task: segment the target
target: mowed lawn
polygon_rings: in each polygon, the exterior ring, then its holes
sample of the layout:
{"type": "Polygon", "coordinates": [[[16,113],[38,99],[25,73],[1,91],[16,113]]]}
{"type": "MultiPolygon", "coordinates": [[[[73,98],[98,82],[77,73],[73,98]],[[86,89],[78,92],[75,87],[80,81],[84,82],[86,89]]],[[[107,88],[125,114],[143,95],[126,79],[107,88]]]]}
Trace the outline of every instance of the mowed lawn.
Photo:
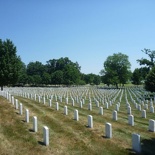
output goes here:
{"type": "Polygon", "coordinates": [[[70,101],[67,105],[68,109],[68,115],[64,115],[64,110],[65,102],[59,103],[59,111],[56,110],[55,107],[56,102],[52,102],[52,107],[48,107],[48,100],[45,105],[36,101],[21,97],[14,96],[24,106],[23,111],[28,108],[30,112],[30,122],[28,123],[25,122],[25,112],[23,115],[19,115],[19,110],[14,108],[16,107],[10,103],[2,97],[0,97],[0,154],[9,155],[21,155],[25,154],[32,155],[37,155],[63,154],[67,155],[82,154],[90,155],[91,154],[102,155],[100,154],[107,155],[116,154],[120,155],[129,154],[136,154],[132,149],[132,140],[131,142],[132,133],[137,133],[141,135],[142,154],[155,154],[155,133],[148,131],[148,125],[149,119],[155,118],[153,113],[147,112],[147,119],[141,118],[141,112],[136,109],[131,104],[132,108],[132,113],[135,118],[135,126],[130,126],[128,123],[128,116],[125,103],[125,97],[123,94],[120,110],[118,113],[118,121],[114,121],[112,118],[112,113],[115,108],[115,104],[107,109],[104,108],[104,114],[100,116],[98,108],[94,103],[92,112],[88,110],[88,100],[81,109],[77,104],[73,107],[70,101]],[[49,127],[50,143],[48,147],[43,144],[43,126],[49,127]],[[105,123],[108,122],[112,124],[113,136],[111,139],[105,137],[105,123]],[[33,132],[32,129],[33,123],[32,116],[37,116],[38,120],[38,132],[33,132]],[[87,118],[88,114],[93,116],[93,128],[88,128],[88,123],[87,118]],[[75,109],[79,110],[79,122],[73,119],[75,109]]]}

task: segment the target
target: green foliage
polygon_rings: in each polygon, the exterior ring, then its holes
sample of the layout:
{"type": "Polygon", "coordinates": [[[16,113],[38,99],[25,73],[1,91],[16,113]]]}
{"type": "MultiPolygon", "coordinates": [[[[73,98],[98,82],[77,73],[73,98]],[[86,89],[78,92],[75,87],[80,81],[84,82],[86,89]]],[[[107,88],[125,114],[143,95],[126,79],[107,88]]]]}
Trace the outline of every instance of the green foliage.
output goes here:
{"type": "Polygon", "coordinates": [[[21,60],[20,65],[19,75],[18,78],[17,85],[25,85],[27,83],[28,79],[27,72],[26,74],[27,70],[26,66],[21,60]]]}
{"type": "Polygon", "coordinates": [[[93,82],[95,85],[99,85],[101,82],[101,77],[99,75],[95,75],[94,78],[93,82]]]}
{"type": "Polygon", "coordinates": [[[51,77],[49,73],[45,72],[43,72],[42,79],[42,84],[46,84],[47,85],[51,83],[51,77]]]}
{"type": "Polygon", "coordinates": [[[0,82],[1,90],[4,88],[2,87],[6,85],[15,84],[17,82],[19,73],[20,67],[21,62],[20,57],[19,58],[16,54],[16,48],[12,42],[13,41],[11,41],[7,39],[8,40],[4,41],[0,40],[0,82]]]}
{"type": "Polygon", "coordinates": [[[80,71],[74,66],[73,65],[67,64],[64,69],[64,84],[69,85],[74,84],[78,84],[80,79],[80,71]]]}
{"type": "Polygon", "coordinates": [[[131,74],[129,73],[131,73],[130,68],[131,64],[130,63],[128,60],[128,56],[124,54],[120,53],[116,53],[118,54],[113,54],[112,56],[108,56],[105,62],[104,63],[104,69],[100,72],[102,76],[105,76],[101,79],[103,79],[103,82],[109,85],[110,84],[115,84],[118,88],[118,85],[119,83],[124,84],[129,80],[131,74]]]}
{"type": "Polygon", "coordinates": [[[80,67],[77,62],[75,63],[73,63],[70,59],[66,57],[64,58],[48,60],[46,65],[44,65],[40,62],[38,61],[34,62],[30,62],[27,66],[28,83],[33,85],[48,84],[64,84],[69,85],[74,84],[78,84],[80,80],[80,75],[81,75],[80,71],[80,67]]]}
{"type": "Polygon", "coordinates": [[[87,85],[88,84],[95,85],[93,84],[98,85],[101,83],[101,77],[98,75],[97,75],[90,73],[91,74],[87,74],[83,75],[83,79],[87,85]]]}
{"type": "Polygon", "coordinates": [[[58,70],[54,72],[51,77],[53,85],[54,84],[63,84],[63,71],[59,70],[58,70]]]}
{"type": "Polygon", "coordinates": [[[58,59],[54,59],[50,60],[44,65],[40,62],[39,61],[31,62],[26,66],[16,54],[16,48],[10,40],[8,40],[4,41],[0,40],[0,69],[1,67],[0,74],[0,85],[2,89],[4,85],[15,85],[19,86],[29,84],[29,85],[38,86],[44,84],[44,85],[53,84],[59,85],[60,84],[71,85],[75,85],[94,84],[99,85],[101,81],[101,77],[97,75],[93,74],[90,74],[86,75],[81,73],[80,70],[81,68],[77,62],[73,62],[67,57],[58,59]]]}
{"type": "Polygon", "coordinates": [[[141,51],[148,55],[150,60],[142,58],[137,60],[137,63],[138,61],[140,65],[144,65],[150,68],[150,69],[154,66],[155,62],[155,51],[151,51],[150,49],[145,49],[141,51]]]}
{"type": "Polygon", "coordinates": [[[155,67],[153,67],[149,73],[146,78],[145,85],[145,89],[152,92],[155,92],[155,67]]]}
{"type": "Polygon", "coordinates": [[[29,76],[34,75],[43,75],[44,69],[45,69],[43,64],[41,62],[37,61],[35,62],[30,62],[27,66],[27,75],[31,75],[29,76]]]}
{"type": "Polygon", "coordinates": [[[142,78],[141,74],[140,69],[136,68],[133,73],[132,76],[132,83],[136,85],[140,85],[142,80],[142,78]]]}

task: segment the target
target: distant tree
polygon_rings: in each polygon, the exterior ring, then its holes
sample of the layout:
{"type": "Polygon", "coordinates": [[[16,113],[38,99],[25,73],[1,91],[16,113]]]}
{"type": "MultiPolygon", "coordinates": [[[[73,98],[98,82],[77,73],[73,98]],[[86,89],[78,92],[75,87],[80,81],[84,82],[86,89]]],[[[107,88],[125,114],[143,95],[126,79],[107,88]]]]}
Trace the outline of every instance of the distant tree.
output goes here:
{"type": "Polygon", "coordinates": [[[142,80],[144,80],[145,82],[146,77],[150,70],[150,68],[148,67],[141,67],[140,69],[139,67],[139,72],[140,70],[142,80]]]}
{"type": "Polygon", "coordinates": [[[85,74],[82,76],[82,80],[85,81],[86,85],[87,84],[95,85],[93,84],[98,85],[101,83],[101,77],[98,75],[91,73],[89,74],[85,74]]]}
{"type": "MultiPolygon", "coordinates": [[[[29,84],[37,85],[41,84],[45,84],[45,83],[47,84],[47,80],[46,82],[44,81],[46,77],[46,81],[47,79],[47,75],[45,78],[45,72],[47,72],[47,70],[46,66],[41,63],[42,62],[37,61],[35,62],[30,62],[27,66],[27,74],[29,78],[29,84]]],[[[48,82],[50,82],[50,80],[48,79],[49,81],[48,82]]]]}
{"type": "Polygon", "coordinates": [[[136,68],[133,73],[132,76],[132,83],[136,85],[140,85],[142,80],[142,77],[140,69],[136,68]]]}
{"type": "Polygon", "coordinates": [[[78,84],[80,80],[81,75],[80,71],[80,67],[81,68],[77,62],[75,62],[75,63],[68,59],[70,58],[66,57],[65,58],[55,59],[47,61],[47,71],[51,76],[52,84],[63,84],[61,83],[68,85],[74,84],[78,84]]]}
{"type": "Polygon", "coordinates": [[[60,84],[58,85],[63,84],[63,71],[59,70],[58,70],[53,73],[51,78],[52,84],[60,84]]]}
{"type": "Polygon", "coordinates": [[[148,55],[150,60],[142,58],[137,60],[137,63],[138,61],[140,65],[144,65],[150,68],[148,69],[151,69],[155,64],[155,50],[153,51],[152,51],[149,49],[144,48],[146,49],[143,50],[141,51],[148,55]]]}
{"type": "Polygon", "coordinates": [[[147,76],[145,82],[145,89],[152,92],[155,92],[155,67],[153,67],[147,76]]]}
{"type": "Polygon", "coordinates": [[[108,86],[113,83],[111,74],[105,73],[107,74],[104,74],[103,70],[101,74],[104,76],[101,76],[101,79],[103,83],[108,85],[108,86]]]}
{"type": "Polygon", "coordinates": [[[120,53],[116,53],[118,54],[113,54],[112,56],[108,56],[105,62],[104,63],[104,69],[100,72],[102,76],[104,76],[103,80],[104,79],[107,85],[112,84],[116,85],[117,89],[119,83],[124,85],[129,79],[130,77],[130,67],[131,65],[128,59],[128,56],[124,54],[120,53]]]}
{"type": "Polygon", "coordinates": [[[21,60],[19,56],[16,55],[17,51],[15,46],[12,41],[8,39],[6,41],[2,41],[0,38],[0,84],[1,90],[3,90],[3,86],[6,86],[11,84],[15,84],[17,82],[19,73],[20,64],[21,60]]]}
{"type": "Polygon", "coordinates": [[[31,76],[33,77],[33,85],[37,86],[41,84],[42,84],[42,77],[39,75],[35,75],[31,76]]]}
{"type": "Polygon", "coordinates": [[[45,70],[43,69],[45,69],[43,64],[41,62],[37,61],[35,62],[30,62],[27,66],[27,74],[30,75],[38,75],[42,76],[45,70]]]}
{"type": "Polygon", "coordinates": [[[26,65],[21,61],[20,66],[19,73],[18,82],[17,80],[17,85],[23,85],[27,84],[28,80],[27,71],[26,65]]]}
{"type": "Polygon", "coordinates": [[[47,84],[45,85],[51,84],[51,75],[49,73],[45,72],[43,72],[42,79],[42,84],[47,84]]]}
{"type": "Polygon", "coordinates": [[[94,78],[94,74],[90,73],[91,74],[86,74],[85,76],[85,80],[86,84],[93,84],[94,78]]]}
{"type": "Polygon", "coordinates": [[[64,71],[64,75],[63,73],[64,77],[64,84],[68,85],[77,84],[75,85],[79,84],[80,78],[80,71],[78,70],[79,69],[72,65],[67,64],[69,65],[66,65],[63,71],[64,71]]]}
{"type": "Polygon", "coordinates": [[[77,62],[75,62],[75,63],[68,59],[70,58],[66,57],[64,58],[54,59],[47,61],[47,66],[46,64],[47,68],[47,72],[50,74],[54,73],[55,71],[59,70],[63,71],[65,69],[66,65],[70,65],[74,67],[78,70],[80,71],[81,68],[77,62]]]}
{"type": "Polygon", "coordinates": [[[99,85],[101,82],[101,77],[99,75],[95,75],[94,78],[93,82],[95,85],[99,85]]]}

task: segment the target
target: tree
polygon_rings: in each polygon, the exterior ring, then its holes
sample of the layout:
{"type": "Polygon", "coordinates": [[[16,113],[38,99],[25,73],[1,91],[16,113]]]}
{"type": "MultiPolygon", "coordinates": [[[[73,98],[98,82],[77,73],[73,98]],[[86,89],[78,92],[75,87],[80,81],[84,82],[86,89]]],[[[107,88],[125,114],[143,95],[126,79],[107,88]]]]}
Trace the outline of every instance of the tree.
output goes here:
{"type": "Polygon", "coordinates": [[[155,50],[152,50],[152,51],[149,49],[144,48],[144,50],[142,50],[142,52],[148,55],[149,59],[149,60],[145,58],[138,59],[137,62],[141,65],[139,66],[143,66],[145,67],[141,67],[141,72],[143,80],[145,80],[146,77],[149,72],[152,68],[153,66],[154,68],[155,62],[155,50]]]}
{"type": "Polygon", "coordinates": [[[17,53],[16,48],[11,40],[7,39],[6,41],[2,41],[0,38],[0,84],[1,90],[3,90],[3,86],[9,85],[11,84],[15,84],[17,82],[19,73],[20,65],[21,60],[19,56],[17,56],[16,51],[17,53]]]}
{"type": "Polygon", "coordinates": [[[155,67],[153,67],[147,76],[145,82],[145,89],[152,92],[155,92],[155,67]]]}
{"type": "Polygon", "coordinates": [[[28,81],[28,77],[26,71],[27,73],[27,69],[25,64],[21,61],[20,66],[19,75],[17,83],[17,85],[21,86],[19,85],[25,85],[28,81]]]}
{"type": "Polygon", "coordinates": [[[144,48],[146,49],[142,50],[142,52],[143,52],[149,56],[150,60],[142,58],[137,60],[137,63],[138,61],[140,65],[144,65],[148,67],[149,67],[150,70],[153,66],[154,68],[155,60],[155,50],[153,51],[152,51],[149,49],[144,48]]]}
{"type": "Polygon", "coordinates": [[[45,72],[44,72],[42,76],[42,84],[46,84],[46,85],[51,83],[51,77],[49,73],[45,72]]]}
{"type": "Polygon", "coordinates": [[[46,81],[47,80],[47,77],[44,73],[48,71],[46,71],[46,66],[41,63],[42,62],[37,61],[35,62],[30,62],[27,66],[27,74],[29,78],[28,77],[29,84],[37,85],[41,84],[45,84],[46,83],[47,85],[47,81],[45,83],[45,81],[44,81],[46,77],[46,81]]]}
{"type": "Polygon", "coordinates": [[[51,78],[52,84],[63,84],[63,71],[59,70],[58,70],[53,73],[51,78]]]}
{"type": "Polygon", "coordinates": [[[140,69],[136,68],[133,73],[132,76],[132,83],[136,85],[140,85],[142,80],[142,77],[140,69]]]}
{"type": "Polygon", "coordinates": [[[105,79],[106,84],[112,84],[116,85],[117,89],[118,88],[118,84],[120,83],[124,85],[129,79],[130,77],[130,69],[131,65],[128,59],[128,56],[124,54],[120,53],[116,53],[118,54],[113,54],[112,56],[108,56],[105,62],[104,63],[104,69],[100,71],[101,75],[105,76],[106,77],[102,79],[105,79]]]}
{"type": "Polygon", "coordinates": [[[95,85],[99,85],[101,82],[101,77],[99,75],[95,75],[94,78],[93,82],[95,85]]]}
{"type": "Polygon", "coordinates": [[[80,78],[80,71],[74,66],[69,64],[67,65],[66,65],[63,71],[64,71],[64,75],[63,73],[64,77],[64,84],[69,85],[75,84],[79,84],[80,78]]]}
{"type": "Polygon", "coordinates": [[[63,84],[61,83],[68,85],[74,84],[78,84],[80,80],[81,73],[80,72],[80,67],[78,63],[77,62],[75,63],[68,59],[70,58],[66,57],[65,58],[55,59],[47,61],[47,71],[51,76],[52,84],[63,84]]]}
{"type": "Polygon", "coordinates": [[[27,66],[27,74],[30,75],[38,75],[42,76],[44,72],[44,66],[41,62],[37,61],[35,62],[30,62],[27,66]]]}

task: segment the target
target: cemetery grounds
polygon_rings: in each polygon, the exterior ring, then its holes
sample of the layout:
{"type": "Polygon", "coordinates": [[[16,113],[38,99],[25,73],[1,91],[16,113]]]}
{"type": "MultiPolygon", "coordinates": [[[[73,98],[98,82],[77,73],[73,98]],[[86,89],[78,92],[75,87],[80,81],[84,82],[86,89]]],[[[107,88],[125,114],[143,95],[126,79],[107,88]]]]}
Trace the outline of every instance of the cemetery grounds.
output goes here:
{"type": "Polygon", "coordinates": [[[62,154],[69,155],[111,155],[137,154],[132,148],[132,134],[135,133],[139,134],[141,139],[141,154],[146,154],[151,155],[155,154],[155,133],[150,131],[149,130],[149,120],[151,119],[155,120],[154,111],[150,111],[151,105],[154,107],[154,98],[150,99],[148,93],[141,88],[128,87],[121,89],[98,89],[95,87],[81,87],[59,88],[21,88],[4,88],[4,91],[0,93],[0,155],[52,155],[50,154],[58,155],[62,154]],[[47,126],[49,129],[49,145],[45,146],[43,142],[43,126],[47,126]],[[111,124],[112,128],[112,138],[106,137],[105,129],[105,125],[107,122],[111,124]],[[33,132],[33,123],[32,116],[36,116],[38,120],[38,132],[33,132]],[[93,126],[91,129],[88,125],[88,115],[93,116],[93,126]],[[128,123],[128,118],[131,113],[134,117],[134,124],[133,126],[128,123]],[[25,120],[25,109],[29,110],[30,119],[28,123],[25,120]],[[75,120],[74,115],[74,110],[78,110],[79,120],[75,120]],[[23,114],[21,115],[19,111],[19,105],[21,102],[23,106],[23,114]],[[117,111],[117,121],[113,117],[113,110],[117,111]],[[146,110],[146,118],[142,118],[142,110],[146,110]],[[64,107],[67,106],[68,113],[64,113],[64,107]],[[55,109],[58,102],[59,108],[55,109]],[[132,111],[127,111],[129,106],[132,111]],[[103,110],[101,113],[101,106],[103,110]],[[89,107],[91,102],[91,108],[89,107]],[[15,103],[16,100],[18,104],[15,103]]]}

